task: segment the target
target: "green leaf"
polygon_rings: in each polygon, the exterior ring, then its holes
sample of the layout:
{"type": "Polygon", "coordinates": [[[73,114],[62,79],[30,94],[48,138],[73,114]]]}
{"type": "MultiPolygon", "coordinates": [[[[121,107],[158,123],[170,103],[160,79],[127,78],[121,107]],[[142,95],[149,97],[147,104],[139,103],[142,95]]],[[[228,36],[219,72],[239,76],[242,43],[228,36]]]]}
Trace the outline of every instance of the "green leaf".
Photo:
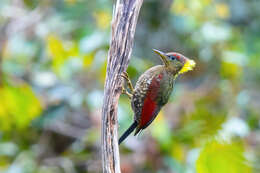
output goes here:
{"type": "Polygon", "coordinates": [[[220,141],[214,140],[207,143],[202,150],[196,163],[196,169],[198,173],[250,173],[251,171],[251,167],[249,166],[247,161],[244,156],[244,151],[243,147],[244,146],[239,143],[235,142],[231,142],[231,143],[220,141]]]}
{"type": "Polygon", "coordinates": [[[32,120],[36,117],[40,115],[42,109],[39,101],[35,95],[30,87],[26,84],[21,84],[17,86],[14,86],[6,84],[4,86],[0,88],[0,130],[6,131],[13,130],[13,128],[22,129],[28,126],[31,121],[32,120]]]}

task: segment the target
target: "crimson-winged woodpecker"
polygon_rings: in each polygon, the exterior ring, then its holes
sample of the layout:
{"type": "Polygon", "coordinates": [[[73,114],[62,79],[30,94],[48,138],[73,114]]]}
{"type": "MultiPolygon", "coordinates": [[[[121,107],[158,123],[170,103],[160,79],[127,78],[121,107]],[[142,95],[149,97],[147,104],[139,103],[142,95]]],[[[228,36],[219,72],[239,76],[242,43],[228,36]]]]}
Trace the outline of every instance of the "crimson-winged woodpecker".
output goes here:
{"type": "Polygon", "coordinates": [[[130,127],[126,130],[119,140],[119,144],[129,135],[135,130],[135,136],[141,130],[149,126],[158,114],[162,107],[167,103],[172,92],[173,88],[174,81],[178,75],[191,70],[195,67],[195,61],[191,60],[179,53],[174,52],[164,53],[161,51],[154,49],[154,52],[159,55],[162,61],[163,61],[163,65],[158,65],[151,68],[144,72],[139,78],[134,89],[132,85],[127,73],[123,73],[122,75],[126,80],[131,93],[130,93],[123,87],[122,93],[127,94],[131,100],[131,105],[134,112],[134,121],[130,127]]]}

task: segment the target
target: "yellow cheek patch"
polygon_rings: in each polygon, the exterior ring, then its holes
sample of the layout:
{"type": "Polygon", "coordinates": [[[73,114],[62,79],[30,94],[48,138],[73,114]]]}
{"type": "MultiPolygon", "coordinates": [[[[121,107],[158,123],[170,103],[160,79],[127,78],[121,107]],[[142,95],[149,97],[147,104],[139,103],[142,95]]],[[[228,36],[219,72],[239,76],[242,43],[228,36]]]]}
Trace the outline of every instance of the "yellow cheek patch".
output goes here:
{"type": "Polygon", "coordinates": [[[179,72],[178,74],[181,74],[186,72],[189,71],[193,70],[193,69],[196,65],[195,61],[194,60],[190,60],[188,59],[182,68],[179,72]]]}

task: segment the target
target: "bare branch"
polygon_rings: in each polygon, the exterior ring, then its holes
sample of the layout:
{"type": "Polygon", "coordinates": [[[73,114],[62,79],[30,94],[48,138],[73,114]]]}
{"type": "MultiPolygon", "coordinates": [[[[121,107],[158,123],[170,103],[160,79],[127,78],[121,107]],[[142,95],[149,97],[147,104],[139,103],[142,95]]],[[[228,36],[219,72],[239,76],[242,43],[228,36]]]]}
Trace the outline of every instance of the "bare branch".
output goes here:
{"type": "Polygon", "coordinates": [[[132,50],[133,44],[136,25],[139,13],[143,0],[117,0],[116,4],[114,8],[114,12],[112,22],[112,35],[108,57],[108,61],[104,94],[104,98],[102,110],[102,150],[103,172],[114,173],[120,173],[119,149],[118,146],[117,130],[118,126],[117,119],[117,112],[118,100],[122,89],[121,85],[122,81],[120,74],[124,71],[126,71],[130,58],[132,50]]]}

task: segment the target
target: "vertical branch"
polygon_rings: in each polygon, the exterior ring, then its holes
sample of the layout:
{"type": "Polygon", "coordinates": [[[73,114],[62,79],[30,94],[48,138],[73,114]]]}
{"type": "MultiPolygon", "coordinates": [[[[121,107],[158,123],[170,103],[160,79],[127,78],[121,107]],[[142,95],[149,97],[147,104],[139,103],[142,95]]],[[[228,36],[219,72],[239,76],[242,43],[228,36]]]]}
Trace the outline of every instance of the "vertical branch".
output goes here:
{"type": "Polygon", "coordinates": [[[103,172],[114,173],[120,173],[119,149],[118,146],[117,130],[118,126],[117,121],[117,113],[118,101],[121,91],[121,79],[120,74],[127,69],[127,68],[132,50],[133,44],[136,25],[139,13],[143,0],[117,0],[116,4],[114,8],[114,12],[112,22],[112,36],[108,56],[108,60],[106,77],[104,93],[104,97],[102,111],[102,154],[103,172]]]}

